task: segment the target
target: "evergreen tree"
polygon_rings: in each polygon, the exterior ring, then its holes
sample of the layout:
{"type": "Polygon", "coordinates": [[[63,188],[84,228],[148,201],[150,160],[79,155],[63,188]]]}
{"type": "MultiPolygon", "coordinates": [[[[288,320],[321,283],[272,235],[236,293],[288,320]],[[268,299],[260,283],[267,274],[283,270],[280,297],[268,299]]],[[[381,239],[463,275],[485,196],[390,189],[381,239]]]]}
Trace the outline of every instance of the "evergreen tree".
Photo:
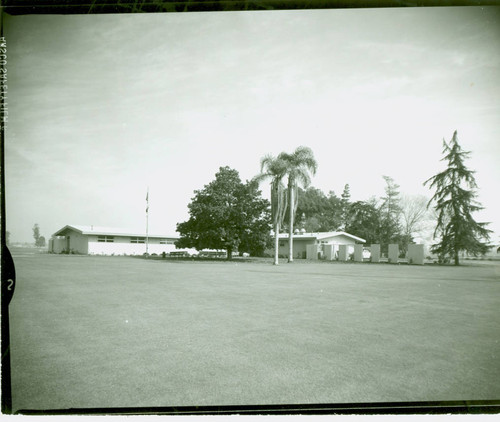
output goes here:
{"type": "Polygon", "coordinates": [[[381,198],[382,202],[380,209],[380,241],[383,251],[385,251],[389,243],[399,242],[401,235],[400,217],[401,213],[399,187],[390,176],[383,176],[386,183],[385,192],[385,196],[381,198]]]}
{"type": "Polygon", "coordinates": [[[350,199],[350,189],[349,184],[345,184],[343,192],[341,198],[341,230],[346,231],[347,224],[349,220],[349,214],[348,216],[349,211],[350,199]]]}
{"type": "Polygon", "coordinates": [[[434,201],[436,211],[438,215],[437,223],[434,233],[434,237],[440,237],[440,241],[432,246],[431,251],[439,256],[441,261],[449,257],[453,258],[455,265],[459,265],[459,252],[464,251],[475,256],[486,253],[489,245],[481,240],[487,241],[491,232],[485,226],[489,223],[477,223],[470,214],[484,208],[475,199],[477,186],[474,176],[475,171],[468,169],[463,161],[470,156],[470,152],[462,150],[457,140],[457,131],[455,131],[449,144],[443,138],[443,152],[444,156],[441,161],[447,161],[447,168],[424,182],[424,186],[430,182],[429,188],[435,188],[436,192],[429,202],[434,201]]]}

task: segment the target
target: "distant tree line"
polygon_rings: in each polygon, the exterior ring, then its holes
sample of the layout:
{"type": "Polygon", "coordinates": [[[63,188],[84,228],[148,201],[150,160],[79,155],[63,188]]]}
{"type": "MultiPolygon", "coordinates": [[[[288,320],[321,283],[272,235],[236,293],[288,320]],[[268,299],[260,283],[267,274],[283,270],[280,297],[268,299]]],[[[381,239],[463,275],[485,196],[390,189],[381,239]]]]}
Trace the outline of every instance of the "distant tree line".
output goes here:
{"type": "MultiPolygon", "coordinates": [[[[364,201],[351,201],[349,184],[345,185],[342,195],[338,197],[333,190],[326,195],[323,191],[312,186],[304,190],[299,188],[298,195],[300,199],[297,208],[297,223],[295,228],[304,229],[308,232],[344,231],[353,234],[366,240],[367,244],[378,243],[385,246],[391,243],[398,243],[401,251],[405,252],[409,243],[413,242],[415,237],[420,234],[431,216],[427,209],[427,198],[420,196],[400,195],[399,187],[391,177],[383,176],[386,183],[385,195],[378,199],[374,197],[364,201]]],[[[285,222],[285,229],[289,229],[285,222]]]]}
{"type": "Polygon", "coordinates": [[[482,209],[475,199],[477,186],[473,177],[474,171],[468,170],[463,161],[470,153],[460,149],[455,132],[450,143],[442,142],[448,168],[424,182],[437,190],[431,200],[419,195],[402,195],[399,190],[400,186],[390,176],[383,176],[385,183],[384,196],[363,201],[351,201],[350,186],[346,184],[339,198],[332,190],[327,194],[309,184],[317,169],[317,164],[311,148],[300,146],[292,154],[284,152],[277,156],[265,155],[261,161],[261,172],[253,180],[242,183],[237,171],[228,167],[221,167],[212,182],[196,192],[189,206],[190,220],[176,225],[181,238],[175,245],[182,247],[225,249],[229,260],[233,251],[248,252],[253,255],[260,255],[272,245],[271,228],[274,234],[274,264],[278,264],[279,231],[287,231],[290,239],[288,261],[293,261],[293,238],[295,229],[304,229],[309,232],[344,231],[365,239],[367,244],[381,243],[382,252],[387,252],[388,243],[397,243],[402,254],[406,253],[408,247],[430,222],[437,219],[434,237],[438,242],[431,249],[444,262],[450,256],[458,266],[460,250],[473,254],[485,253],[490,231],[485,227],[487,223],[476,223],[470,213],[482,209]],[[262,198],[259,183],[266,180],[270,182],[271,202],[262,198]]]}

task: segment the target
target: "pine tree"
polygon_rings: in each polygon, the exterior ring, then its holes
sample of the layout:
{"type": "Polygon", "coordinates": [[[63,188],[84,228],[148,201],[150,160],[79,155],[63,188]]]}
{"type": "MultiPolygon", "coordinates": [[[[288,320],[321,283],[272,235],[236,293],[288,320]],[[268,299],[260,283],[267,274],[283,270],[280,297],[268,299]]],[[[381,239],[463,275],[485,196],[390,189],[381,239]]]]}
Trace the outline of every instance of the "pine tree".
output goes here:
{"type": "Polygon", "coordinates": [[[350,189],[349,184],[345,184],[343,192],[341,196],[341,230],[346,231],[346,229],[349,219],[350,197],[350,189]]]}
{"type": "Polygon", "coordinates": [[[440,236],[440,242],[432,246],[431,251],[439,256],[442,261],[448,256],[453,258],[455,265],[459,265],[459,252],[464,251],[474,256],[486,253],[489,245],[481,240],[487,241],[491,232],[485,226],[490,223],[479,223],[474,220],[471,214],[484,208],[475,200],[477,186],[474,176],[475,172],[465,167],[464,160],[470,156],[470,152],[462,150],[457,139],[457,131],[455,131],[449,144],[443,138],[443,152],[444,156],[441,161],[447,161],[448,165],[446,169],[425,181],[424,185],[430,183],[429,188],[435,188],[436,192],[429,202],[428,207],[433,200],[436,204],[435,208],[438,215],[437,223],[434,233],[434,237],[440,236]]]}
{"type": "Polygon", "coordinates": [[[400,220],[401,212],[399,186],[390,176],[383,176],[386,183],[385,192],[385,197],[382,197],[382,203],[380,209],[380,221],[381,225],[380,230],[380,241],[382,245],[382,251],[386,249],[388,244],[394,242],[399,242],[401,235],[401,227],[400,220]]]}

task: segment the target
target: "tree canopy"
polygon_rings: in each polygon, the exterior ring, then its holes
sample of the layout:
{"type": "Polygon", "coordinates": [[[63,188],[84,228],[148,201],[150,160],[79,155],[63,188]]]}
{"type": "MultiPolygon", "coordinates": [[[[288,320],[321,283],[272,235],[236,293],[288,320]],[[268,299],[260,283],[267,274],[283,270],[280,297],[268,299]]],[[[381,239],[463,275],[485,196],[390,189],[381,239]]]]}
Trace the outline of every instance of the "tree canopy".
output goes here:
{"type": "Polygon", "coordinates": [[[362,238],[366,240],[367,244],[379,243],[380,231],[380,212],[375,199],[371,199],[370,201],[357,201],[349,205],[349,219],[346,226],[346,231],[362,238]]]}
{"type": "Polygon", "coordinates": [[[299,199],[297,209],[297,228],[303,228],[308,232],[321,232],[334,231],[339,228],[341,220],[341,200],[337,197],[333,191],[329,191],[328,197],[324,192],[317,188],[311,186],[305,190],[298,188],[298,195],[299,199]]]}
{"type": "Polygon", "coordinates": [[[491,231],[486,228],[487,223],[478,223],[472,218],[472,213],[484,209],[476,199],[477,195],[476,191],[477,185],[474,177],[475,171],[468,169],[464,162],[470,155],[470,151],[464,151],[458,143],[457,130],[448,144],[443,138],[443,152],[444,156],[441,161],[447,162],[447,168],[425,181],[424,185],[429,184],[429,188],[435,188],[435,193],[429,202],[433,201],[438,215],[437,223],[434,233],[434,237],[439,237],[440,241],[432,246],[431,251],[438,254],[441,259],[452,257],[455,265],[459,265],[459,252],[464,251],[475,256],[486,253],[488,249],[488,245],[485,241],[489,240],[489,235],[491,231]]]}
{"type": "Polygon", "coordinates": [[[223,249],[227,251],[227,258],[231,259],[233,251],[248,252],[253,255],[261,254],[269,244],[270,236],[270,204],[266,199],[262,198],[256,182],[242,183],[237,171],[226,166],[220,168],[213,181],[200,190],[196,190],[191,202],[188,206],[190,217],[188,221],[177,224],[177,231],[180,235],[180,239],[176,243],[177,248],[192,247],[198,250],[207,249],[223,249]]]}

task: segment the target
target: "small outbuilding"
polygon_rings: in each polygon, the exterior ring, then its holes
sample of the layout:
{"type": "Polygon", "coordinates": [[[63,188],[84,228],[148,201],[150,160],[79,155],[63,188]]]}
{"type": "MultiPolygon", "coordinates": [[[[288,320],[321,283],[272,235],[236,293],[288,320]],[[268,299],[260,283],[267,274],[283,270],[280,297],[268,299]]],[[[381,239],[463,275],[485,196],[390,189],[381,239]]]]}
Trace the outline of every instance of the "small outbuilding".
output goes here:
{"type": "Polygon", "coordinates": [[[52,237],[49,241],[49,253],[68,253],[98,255],[141,255],[146,253],[146,242],[147,244],[147,250],[149,254],[157,253],[155,254],[169,253],[176,250],[175,241],[179,239],[179,236],[140,233],[121,229],[105,227],[73,225],[67,225],[54,233],[52,237]]]}
{"type": "MultiPolygon", "coordinates": [[[[348,253],[354,253],[354,244],[364,244],[366,240],[345,232],[324,232],[310,233],[302,231],[295,231],[293,238],[293,248],[294,258],[307,258],[307,245],[317,245],[320,253],[323,249],[323,245],[333,245],[333,252],[334,254],[338,253],[340,245],[348,245],[348,253]]],[[[279,238],[279,255],[288,256],[289,250],[289,233],[280,233],[279,238]]],[[[273,250],[267,251],[272,254],[273,250]]]]}

